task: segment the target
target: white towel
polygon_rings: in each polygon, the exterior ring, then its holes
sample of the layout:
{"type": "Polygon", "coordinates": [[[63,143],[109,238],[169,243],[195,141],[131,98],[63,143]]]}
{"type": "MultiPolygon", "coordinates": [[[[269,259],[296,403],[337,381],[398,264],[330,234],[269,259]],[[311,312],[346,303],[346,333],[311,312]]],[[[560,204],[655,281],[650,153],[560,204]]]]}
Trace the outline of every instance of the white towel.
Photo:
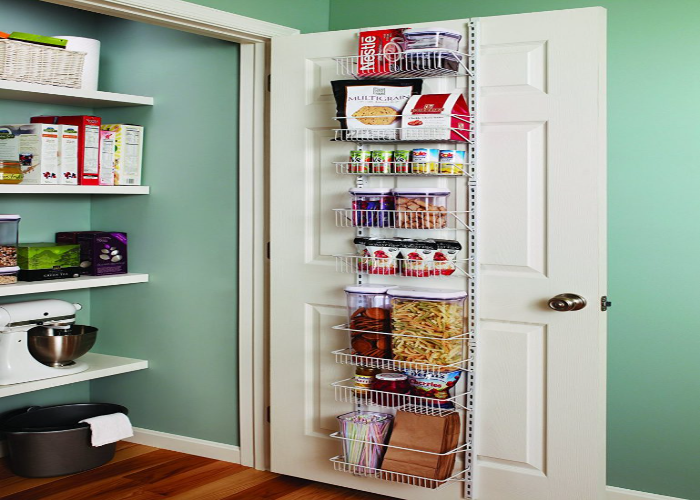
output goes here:
{"type": "Polygon", "coordinates": [[[129,419],[124,413],[115,413],[113,414],[100,416],[81,420],[80,423],[87,423],[91,429],[91,443],[93,447],[97,447],[116,442],[123,439],[133,436],[133,429],[129,419]]]}

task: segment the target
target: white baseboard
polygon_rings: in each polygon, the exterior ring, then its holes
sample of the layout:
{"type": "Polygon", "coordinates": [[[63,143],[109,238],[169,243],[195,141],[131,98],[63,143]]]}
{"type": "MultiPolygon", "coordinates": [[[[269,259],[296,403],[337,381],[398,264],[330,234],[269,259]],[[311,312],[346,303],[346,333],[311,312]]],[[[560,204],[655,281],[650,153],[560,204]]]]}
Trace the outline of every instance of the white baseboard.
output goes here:
{"type": "Polygon", "coordinates": [[[608,486],[607,491],[606,500],[684,500],[684,499],[654,494],[620,488],[608,486]]]}
{"type": "Polygon", "coordinates": [[[130,442],[208,458],[240,464],[240,448],[237,446],[172,434],[140,428],[134,428],[134,436],[126,440],[130,442]]]}

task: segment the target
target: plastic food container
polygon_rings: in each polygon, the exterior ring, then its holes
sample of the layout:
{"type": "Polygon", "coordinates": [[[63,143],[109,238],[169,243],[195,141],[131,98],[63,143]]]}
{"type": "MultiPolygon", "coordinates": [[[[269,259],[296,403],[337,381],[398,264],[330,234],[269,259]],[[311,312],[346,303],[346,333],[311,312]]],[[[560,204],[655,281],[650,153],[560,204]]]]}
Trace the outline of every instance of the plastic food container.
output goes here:
{"type": "Polygon", "coordinates": [[[17,266],[18,227],[20,220],[20,215],[0,215],[0,268],[11,267],[17,266]]]}
{"type": "Polygon", "coordinates": [[[353,222],[353,226],[366,227],[391,227],[393,218],[390,211],[394,209],[394,199],[391,193],[391,189],[385,188],[352,188],[348,191],[352,196],[353,222]]]}
{"type": "Polygon", "coordinates": [[[0,184],[18,184],[22,181],[24,176],[19,161],[0,160],[0,184]]]}
{"type": "Polygon", "coordinates": [[[459,70],[462,60],[462,55],[448,51],[417,49],[405,51],[404,56],[406,63],[406,67],[415,70],[438,70],[442,69],[456,72],[459,70]]]}
{"type": "Polygon", "coordinates": [[[13,267],[0,268],[0,285],[13,284],[17,282],[17,276],[19,269],[18,265],[13,267]]]}
{"type": "Polygon", "coordinates": [[[442,29],[418,30],[410,30],[404,31],[405,41],[405,46],[406,50],[417,49],[445,49],[454,51],[458,50],[459,43],[462,37],[461,33],[442,29]]]}
{"type": "Polygon", "coordinates": [[[451,193],[448,189],[436,188],[397,188],[392,190],[395,197],[396,215],[396,227],[408,229],[438,229],[445,228],[447,224],[447,199],[451,193]]]}
{"type": "Polygon", "coordinates": [[[391,306],[392,355],[394,360],[414,363],[444,366],[458,363],[464,359],[466,344],[462,338],[449,339],[465,334],[466,316],[465,304],[467,295],[466,291],[458,290],[396,287],[387,290],[391,306]]]}
{"type": "Polygon", "coordinates": [[[389,330],[390,326],[389,319],[389,301],[386,293],[391,287],[383,285],[354,285],[345,287],[348,311],[348,323],[351,330],[351,346],[358,355],[379,358],[385,358],[390,357],[391,350],[389,330]],[[384,334],[371,332],[385,332],[384,334]]]}

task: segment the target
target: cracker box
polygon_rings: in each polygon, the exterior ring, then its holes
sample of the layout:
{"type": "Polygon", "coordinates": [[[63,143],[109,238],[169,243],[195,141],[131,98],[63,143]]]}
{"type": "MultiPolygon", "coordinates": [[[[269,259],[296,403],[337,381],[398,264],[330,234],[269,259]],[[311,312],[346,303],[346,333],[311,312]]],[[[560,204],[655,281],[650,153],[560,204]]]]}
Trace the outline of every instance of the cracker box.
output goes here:
{"type": "Polygon", "coordinates": [[[59,162],[59,178],[58,183],[65,185],[78,185],[78,154],[79,130],[77,126],[71,125],[57,125],[60,127],[59,162]]]}
{"type": "Polygon", "coordinates": [[[468,105],[461,91],[449,94],[430,94],[413,96],[406,105],[402,114],[401,129],[401,140],[445,140],[465,142],[469,140],[470,121],[468,105]]]}
{"type": "Polygon", "coordinates": [[[100,130],[100,172],[99,181],[100,185],[111,186],[115,185],[115,171],[114,167],[115,157],[115,132],[107,130],[100,130]]]}
{"type": "Polygon", "coordinates": [[[59,127],[52,124],[14,124],[0,126],[0,159],[19,160],[24,177],[21,184],[58,184],[58,165],[59,127]]]}
{"type": "Polygon", "coordinates": [[[102,126],[102,130],[114,132],[115,147],[114,154],[114,185],[125,185],[134,186],[141,185],[144,127],[135,125],[125,124],[106,124],[102,126]]]}

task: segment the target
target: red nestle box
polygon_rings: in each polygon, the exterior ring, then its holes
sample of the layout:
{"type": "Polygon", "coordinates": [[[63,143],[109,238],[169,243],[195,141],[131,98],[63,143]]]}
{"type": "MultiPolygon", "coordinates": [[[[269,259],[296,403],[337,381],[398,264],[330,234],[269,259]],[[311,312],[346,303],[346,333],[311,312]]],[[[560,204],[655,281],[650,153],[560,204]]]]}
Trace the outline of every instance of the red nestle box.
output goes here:
{"type": "Polygon", "coordinates": [[[359,39],[359,55],[357,67],[357,73],[360,75],[380,75],[390,73],[393,67],[400,59],[403,51],[404,41],[403,33],[406,28],[399,28],[395,29],[369,30],[360,30],[359,39]]]}
{"type": "Polygon", "coordinates": [[[96,116],[80,115],[78,116],[39,116],[30,118],[32,123],[44,123],[73,125],[79,127],[78,146],[78,173],[80,185],[99,185],[99,166],[100,136],[101,118],[96,116]]]}

